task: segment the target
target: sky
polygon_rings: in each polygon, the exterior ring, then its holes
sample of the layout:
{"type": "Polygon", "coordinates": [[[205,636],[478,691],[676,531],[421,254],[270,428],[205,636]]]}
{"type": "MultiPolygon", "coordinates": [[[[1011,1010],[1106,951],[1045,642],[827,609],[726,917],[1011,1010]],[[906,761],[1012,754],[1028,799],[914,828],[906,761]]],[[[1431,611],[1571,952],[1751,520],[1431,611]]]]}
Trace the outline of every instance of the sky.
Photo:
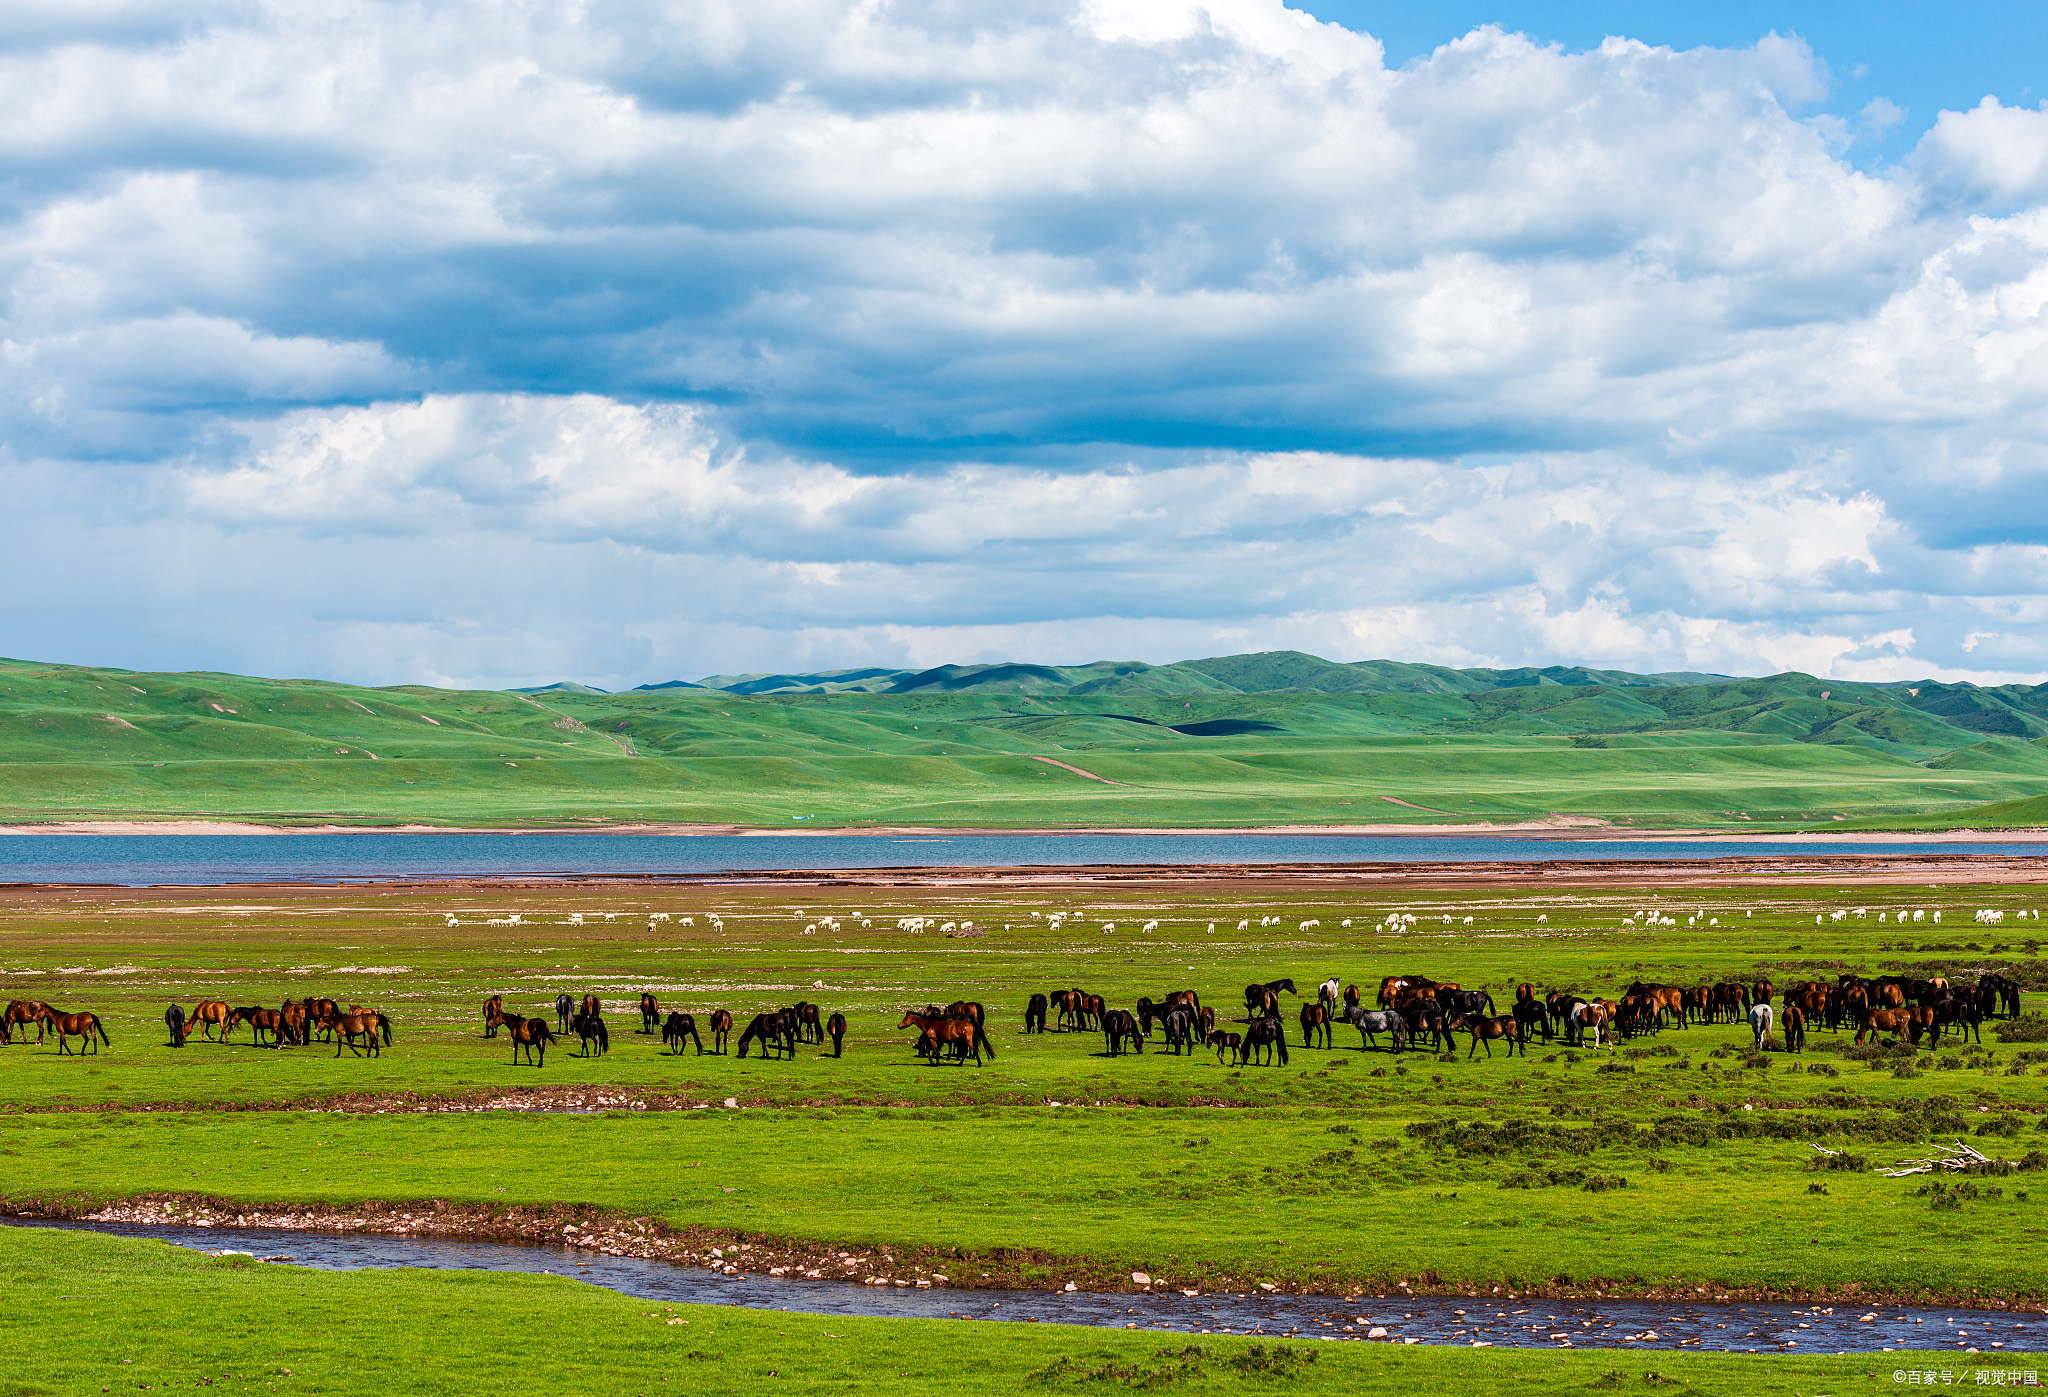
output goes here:
{"type": "Polygon", "coordinates": [[[1173,659],[1293,647],[1332,658],[2041,683],[2048,670],[2048,80],[2048,11],[1974,4],[1432,3],[1127,0],[580,0],[377,4],[352,0],[15,0],[0,18],[0,538],[16,585],[0,618],[0,654],[74,663],[492,687],[572,679],[607,689],[719,673],[1020,660],[1173,659]]]}

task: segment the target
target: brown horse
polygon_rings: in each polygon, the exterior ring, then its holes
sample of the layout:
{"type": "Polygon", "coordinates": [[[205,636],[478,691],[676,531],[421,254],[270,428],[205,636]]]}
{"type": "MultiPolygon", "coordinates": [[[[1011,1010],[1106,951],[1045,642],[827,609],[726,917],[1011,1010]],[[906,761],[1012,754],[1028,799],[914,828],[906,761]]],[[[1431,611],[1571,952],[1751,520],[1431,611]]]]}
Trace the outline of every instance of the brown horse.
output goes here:
{"type": "Polygon", "coordinates": [[[309,997],[300,1001],[307,1014],[309,1030],[316,1030],[332,1034],[332,1028],[329,1021],[341,1012],[337,1002],[330,998],[309,997]]]}
{"type": "Polygon", "coordinates": [[[580,1010],[583,1014],[593,1017],[601,1017],[601,1007],[598,995],[586,993],[580,1001],[580,1010]]]}
{"type": "MultiPolygon", "coordinates": [[[[40,1024],[49,1007],[41,1001],[27,1000],[16,1000],[9,1003],[5,1012],[4,1019],[0,1019],[0,1041],[12,1042],[12,1028],[18,1025],[25,1031],[30,1024],[40,1024]]],[[[42,1041],[39,1027],[38,1042],[42,1041]]]]}
{"type": "Polygon", "coordinates": [[[546,1018],[526,1018],[513,1015],[502,1017],[501,1023],[512,1043],[512,1064],[517,1065],[523,1048],[531,1065],[544,1066],[546,1048],[556,1038],[546,1018]]]}
{"type": "Polygon", "coordinates": [[[833,1056],[837,1058],[843,1056],[843,1038],[846,1031],[847,1023],[844,1013],[834,1012],[824,1024],[824,1032],[831,1038],[833,1045],[833,1056]]]}
{"type": "Polygon", "coordinates": [[[60,1055],[67,1051],[66,1042],[68,1036],[79,1036],[84,1040],[79,1055],[84,1055],[84,1047],[89,1044],[96,1055],[99,1044],[110,1042],[98,1017],[88,1012],[66,1014],[46,1007],[41,1022],[55,1032],[59,1040],[60,1055]]]}
{"type": "Polygon", "coordinates": [[[1858,1045],[1887,1033],[1904,1036],[1917,1046],[1923,1029],[1934,1026],[1935,1010],[1922,1008],[1882,1007],[1866,1011],[1854,1041],[1858,1045]]]}
{"type": "Polygon", "coordinates": [[[917,1026],[921,1035],[921,1043],[935,1066],[940,1060],[940,1048],[945,1047],[958,1047],[961,1062],[970,1054],[979,1068],[984,1048],[992,1059],[995,1053],[979,1023],[971,1018],[958,1018],[906,1012],[897,1028],[917,1026]]]}
{"type": "Polygon", "coordinates": [[[1446,1021],[1445,1030],[1453,1030],[1460,1027],[1466,1028],[1471,1034],[1471,1044],[1468,1050],[1468,1061],[1475,1054],[1479,1046],[1484,1042],[1490,1058],[1492,1041],[1502,1039],[1507,1041],[1509,1056],[1513,1056],[1518,1046],[1526,1057],[1527,1049],[1518,1020],[1514,1014],[1491,1017],[1473,1014],[1468,1014],[1446,1021]]]}
{"type": "Polygon", "coordinates": [[[188,1037],[193,1026],[199,1027],[203,1039],[212,1040],[212,1028],[219,1027],[224,1042],[227,1030],[233,1023],[233,1009],[223,1000],[201,1000],[186,1016],[188,1037]]]}
{"type": "Polygon", "coordinates": [[[651,1034],[657,1031],[660,1025],[660,1018],[658,1002],[656,996],[650,992],[642,992],[639,998],[639,1011],[642,1017],[643,1025],[639,1032],[645,1034],[651,1034]]]}
{"type": "Polygon", "coordinates": [[[1593,1047],[1597,1050],[1600,1046],[1600,1034],[1602,1029],[1615,1021],[1617,1006],[1608,1001],[1592,1001],[1579,1004],[1572,1015],[1581,1035],[1590,1030],[1593,1038],[1593,1047]]]}
{"type": "Polygon", "coordinates": [[[234,1011],[240,1020],[249,1024],[252,1032],[252,1045],[262,1046],[263,1033],[268,1032],[272,1035],[271,1047],[281,1046],[288,1034],[283,1012],[263,1007],[249,1007],[234,1011]]]}
{"type": "Polygon", "coordinates": [[[497,1029],[504,1019],[502,994],[495,994],[486,1000],[483,1007],[484,1037],[491,1038],[496,1037],[497,1029]]]}
{"type": "Polygon", "coordinates": [[[1319,1000],[1315,1003],[1303,1003],[1299,1012],[1305,1048],[1317,1046],[1319,1038],[1323,1047],[1331,1047],[1330,1002],[1319,1000]]]}
{"type": "Polygon", "coordinates": [[[340,1056],[344,1046],[357,1055],[367,1052],[372,1057],[381,1056],[381,1047],[394,1041],[388,1016],[377,1012],[358,1008],[346,1014],[335,1015],[326,1025],[336,1031],[336,1057],[340,1056]],[[364,1045],[359,1048],[356,1041],[360,1037],[364,1045]]]}
{"type": "Polygon", "coordinates": [[[1758,1004],[1769,1004],[1775,996],[1775,989],[1771,981],[1765,979],[1754,983],[1751,989],[1751,996],[1750,1003],[1752,1008],[1758,1004]]]}
{"type": "Polygon", "coordinates": [[[712,1053],[723,1054],[727,1051],[727,1043],[733,1027],[733,1015],[726,1009],[713,1010],[708,1016],[707,1023],[713,1039],[712,1053]]]}

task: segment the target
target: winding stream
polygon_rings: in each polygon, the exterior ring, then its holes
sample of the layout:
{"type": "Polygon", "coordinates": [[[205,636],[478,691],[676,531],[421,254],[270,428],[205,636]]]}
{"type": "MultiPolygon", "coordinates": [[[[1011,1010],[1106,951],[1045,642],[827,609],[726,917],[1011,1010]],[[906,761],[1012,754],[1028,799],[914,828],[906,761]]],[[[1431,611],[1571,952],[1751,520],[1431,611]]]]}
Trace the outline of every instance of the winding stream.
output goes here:
{"type": "Polygon", "coordinates": [[[1969,1310],[1653,1302],[1488,1301],[1437,1297],[1353,1299],[1332,1296],[1154,1293],[1133,1294],[886,1287],[719,1272],[649,1259],[612,1257],[569,1246],[272,1229],[9,1220],[9,1225],[55,1227],[152,1238],[217,1254],[234,1252],[326,1270],[378,1268],[471,1269],[565,1275],[645,1300],[673,1304],[715,1304],[825,1314],[1081,1324],[1183,1334],[1244,1334],[1469,1346],[1845,1353],[1942,1350],[1970,1357],[1970,1365],[2012,1372],[2002,1385],[2021,1383],[2048,1335],[2048,1317],[1969,1310]]]}

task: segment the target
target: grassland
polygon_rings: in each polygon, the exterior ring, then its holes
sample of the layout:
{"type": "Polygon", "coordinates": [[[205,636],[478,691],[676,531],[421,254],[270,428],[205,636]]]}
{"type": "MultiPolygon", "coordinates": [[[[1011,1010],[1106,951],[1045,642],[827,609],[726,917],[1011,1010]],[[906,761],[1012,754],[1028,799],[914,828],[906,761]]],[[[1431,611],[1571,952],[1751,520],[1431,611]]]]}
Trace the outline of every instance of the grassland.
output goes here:
{"type": "Polygon", "coordinates": [[[1562,894],[1478,887],[1339,895],[1280,886],[1102,891],[1065,886],[952,890],[329,890],[242,898],[157,892],[18,894],[0,928],[9,993],[102,1013],[114,1045],[83,1061],[31,1045],[0,1049],[0,1170],[14,1205],[175,1195],[271,1206],[436,1199],[491,1208],[571,1204],[682,1228],[966,1253],[1011,1280],[1106,1279],[1137,1269],[1199,1284],[1267,1280],[1292,1288],[1578,1286],[2048,1299],[2048,1227],[2027,1171],[1944,1219],[1906,1182],[1862,1172],[1809,1173],[1815,1142],[1882,1161],[1963,1134],[2015,1160],[2048,1146],[2046,1057],[2018,1043],[1858,1060],[1822,1031],[1804,1059],[1748,1056],[1746,1028],[1690,1027],[1599,1054],[1543,1048],[1525,1059],[1360,1052],[1355,1033],[1269,1069],[1149,1052],[1110,1060],[1093,1034],[1022,1035],[1017,1014],[1029,991],[1079,983],[1120,1004],[1191,984],[1221,1007],[1249,981],[1422,971],[1504,991],[1519,980],[1610,992],[1635,975],[1658,980],[1998,967],[2040,986],[2031,888],[1866,891],[1770,887],[1562,894]],[[395,1017],[399,1041],[380,1059],[203,1043],[167,1049],[158,1015],[169,996],[263,1003],[309,992],[378,1004],[395,1017]],[[805,1050],[791,1063],[661,1054],[626,1009],[643,988],[673,1007],[750,1011],[807,997],[850,1015],[846,1058],[805,1050]],[[600,992],[611,1006],[612,1054],[516,1068],[476,1018],[487,993],[536,1010],[563,989],[600,992]],[[893,1025],[903,1006],[966,996],[989,1004],[997,1057],[983,1068],[920,1066],[893,1025]],[[2018,1246],[1921,1249],[1904,1243],[1929,1221],[2009,1238],[2018,1246]],[[971,917],[991,932],[979,941],[897,929],[897,916],[971,917]],[[626,1108],[589,1118],[482,1109],[571,1099],[626,1108]],[[1944,912],[1942,925],[1888,920],[1900,905],[1944,912]],[[1621,925],[1654,903],[1680,926],[1621,925]],[[2009,911],[1999,929],[1968,921],[1979,906],[2009,911]],[[517,910],[521,927],[477,925],[517,910]]]}
{"type": "Polygon", "coordinates": [[[752,695],[689,688],[617,695],[386,689],[205,674],[161,675],[0,662],[0,822],[214,817],[291,824],[603,827],[640,821],[851,829],[905,824],[989,828],[1508,823],[1567,815],[1637,827],[1805,828],[1855,820],[1877,827],[2038,825],[2048,757],[2034,690],[1987,708],[1989,692],[1830,685],[1806,676],[1658,688],[1541,684],[1479,692],[1005,692],[1001,688],[752,695]]]}

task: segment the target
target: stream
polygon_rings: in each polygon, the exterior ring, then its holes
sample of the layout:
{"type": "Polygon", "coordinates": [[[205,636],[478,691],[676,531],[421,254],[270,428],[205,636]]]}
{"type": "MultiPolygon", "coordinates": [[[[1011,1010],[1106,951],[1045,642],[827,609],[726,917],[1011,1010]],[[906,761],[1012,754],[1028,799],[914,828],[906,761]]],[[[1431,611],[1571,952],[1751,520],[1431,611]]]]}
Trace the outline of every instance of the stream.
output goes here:
{"type": "MultiPolygon", "coordinates": [[[[1490,1300],[1454,1297],[1364,1298],[1231,1292],[1190,1296],[1178,1291],[1127,1294],[874,1286],[721,1272],[657,1260],[608,1256],[565,1245],[275,1229],[10,1220],[8,1225],[54,1227],[151,1238],[216,1254],[238,1253],[330,1271],[372,1268],[471,1269],[564,1275],[654,1303],[738,1306],[822,1314],[1085,1324],[1181,1334],[1231,1334],[1509,1347],[1687,1349],[1703,1351],[1857,1353],[1944,1350],[1990,1364],[2010,1355],[2023,1367],[2048,1334],[2048,1316],[1959,1309],[1644,1301],[1490,1300]]],[[[2031,1373],[2015,1372],[2004,1384],[2023,1384],[2031,1373]]]]}

